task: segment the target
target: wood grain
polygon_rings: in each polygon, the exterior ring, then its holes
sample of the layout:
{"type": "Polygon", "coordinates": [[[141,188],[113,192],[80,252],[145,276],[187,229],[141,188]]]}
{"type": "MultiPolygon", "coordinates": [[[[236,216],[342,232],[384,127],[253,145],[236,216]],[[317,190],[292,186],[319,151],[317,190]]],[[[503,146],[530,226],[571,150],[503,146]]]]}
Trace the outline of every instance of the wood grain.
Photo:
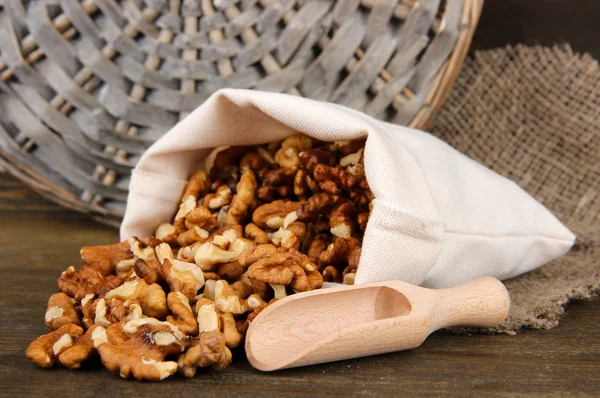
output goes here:
{"type": "Polygon", "coordinates": [[[117,239],[116,230],[100,225],[84,215],[61,209],[36,195],[10,177],[0,175],[0,270],[0,391],[2,396],[98,396],[102,391],[113,396],[143,397],[205,395],[234,397],[249,396],[396,396],[400,394],[410,396],[454,395],[467,396],[519,395],[594,396],[600,389],[600,340],[596,337],[600,326],[600,300],[583,303],[573,303],[558,328],[545,331],[523,331],[515,336],[501,335],[454,335],[443,331],[434,333],[416,350],[262,374],[252,368],[241,351],[236,351],[234,363],[223,372],[208,371],[199,373],[191,380],[176,377],[150,386],[146,383],[122,380],[117,375],[104,370],[97,361],[81,371],[70,371],[65,369],[41,370],[26,359],[23,352],[35,337],[48,331],[43,320],[47,299],[56,289],[56,280],[61,271],[71,265],[77,265],[79,248],[83,245],[111,243],[117,239]]]}
{"type": "Polygon", "coordinates": [[[508,315],[510,300],[505,286],[496,278],[484,277],[447,289],[429,289],[398,281],[390,281],[343,287],[316,290],[298,295],[293,295],[270,305],[252,322],[247,332],[245,349],[248,359],[255,368],[265,371],[276,370],[413,349],[421,345],[430,334],[438,329],[454,326],[494,327],[500,325],[508,315]]]}

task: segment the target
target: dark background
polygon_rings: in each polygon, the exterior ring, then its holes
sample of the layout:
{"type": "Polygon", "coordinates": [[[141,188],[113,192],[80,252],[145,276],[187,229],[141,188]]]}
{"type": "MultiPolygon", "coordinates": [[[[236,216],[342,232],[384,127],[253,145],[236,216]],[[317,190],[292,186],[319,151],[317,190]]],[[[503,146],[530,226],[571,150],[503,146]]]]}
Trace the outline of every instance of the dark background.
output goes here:
{"type": "Polygon", "coordinates": [[[485,0],[479,25],[474,37],[472,45],[472,49],[485,49],[520,43],[531,45],[539,44],[549,46],[556,44],[569,43],[575,52],[590,52],[596,59],[600,59],[600,0],[485,0]]]}

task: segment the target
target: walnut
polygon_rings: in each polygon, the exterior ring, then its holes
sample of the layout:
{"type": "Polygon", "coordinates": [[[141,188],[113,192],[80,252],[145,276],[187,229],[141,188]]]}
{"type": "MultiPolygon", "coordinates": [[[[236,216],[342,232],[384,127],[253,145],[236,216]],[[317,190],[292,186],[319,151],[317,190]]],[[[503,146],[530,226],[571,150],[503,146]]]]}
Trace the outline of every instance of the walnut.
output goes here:
{"type": "Polygon", "coordinates": [[[82,325],[76,310],[75,309],[70,297],[63,293],[56,293],[50,297],[45,315],[45,322],[47,326],[54,330],[58,329],[64,325],[73,324],[80,326],[82,325]]]}
{"type": "Polygon", "coordinates": [[[124,325],[130,322],[120,322],[118,323],[112,324],[107,328],[105,328],[98,326],[96,335],[92,337],[94,341],[96,348],[101,344],[110,341],[114,344],[119,344],[127,342],[130,338],[130,335],[123,330],[124,325]]]}
{"type": "Polygon", "coordinates": [[[299,206],[296,211],[300,220],[305,221],[313,221],[318,219],[319,215],[324,214],[328,214],[334,206],[341,202],[347,201],[343,197],[326,193],[321,193],[313,196],[299,206]]]}
{"type": "Polygon", "coordinates": [[[192,175],[189,179],[184,189],[182,196],[184,198],[191,196],[197,200],[206,193],[210,186],[210,180],[207,174],[204,170],[199,170],[192,175]]]}
{"type": "Polygon", "coordinates": [[[108,291],[112,290],[121,285],[128,278],[126,274],[122,274],[118,276],[114,275],[109,275],[105,277],[104,281],[98,290],[97,295],[100,297],[104,297],[108,291]]]}
{"type": "MultiPolygon", "coordinates": [[[[119,373],[121,377],[127,378],[133,375],[136,379],[156,381],[168,377],[177,371],[178,366],[176,362],[164,360],[166,356],[182,352],[185,347],[184,341],[169,326],[162,323],[136,323],[137,327],[133,330],[129,339],[125,341],[121,338],[114,340],[108,337],[106,342],[99,345],[97,349],[103,363],[108,370],[119,373]]],[[[126,333],[127,324],[122,328],[126,333]]]]}
{"type": "Polygon", "coordinates": [[[244,171],[236,188],[237,193],[233,198],[226,217],[226,224],[228,225],[239,224],[240,220],[247,214],[249,206],[252,204],[257,187],[257,183],[256,178],[252,170],[244,171]]]}
{"type": "MultiPolygon", "coordinates": [[[[138,330],[140,326],[148,324],[153,325],[161,325],[169,328],[170,333],[177,339],[182,341],[186,341],[186,336],[174,325],[166,321],[162,321],[158,319],[151,317],[144,317],[138,319],[132,320],[125,322],[121,322],[117,325],[121,325],[122,331],[124,334],[120,334],[121,338],[125,338],[124,342],[133,334],[138,330]]],[[[107,328],[107,332],[108,331],[111,327],[107,328]]],[[[115,332],[119,329],[117,328],[115,332]]]]}
{"type": "Polygon", "coordinates": [[[357,252],[360,258],[360,241],[355,238],[346,239],[344,238],[336,238],[334,242],[329,245],[326,250],[320,253],[319,258],[320,262],[327,265],[348,265],[350,257],[356,258],[357,252]]]}
{"type": "MultiPolygon", "coordinates": [[[[192,225],[192,227],[186,231],[180,234],[177,238],[177,243],[183,247],[191,245],[197,242],[204,242],[210,235],[208,231],[196,225],[192,225]]],[[[210,219],[214,221],[211,215],[210,219]]]]}
{"type": "Polygon", "coordinates": [[[208,194],[204,197],[203,206],[212,209],[218,209],[230,203],[232,198],[232,192],[231,188],[226,185],[222,185],[218,187],[215,193],[208,194]]]}
{"type": "Polygon", "coordinates": [[[315,181],[312,175],[306,171],[301,169],[296,172],[293,185],[294,194],[299,197],[304,197],[308,196],[312,194],[320,193],[321,191],[319,184],[315,181]]]}
{"type": "Polygon", "coordinates": [[[344,270],[342,275],[342,279],[343,283],[349,285],[353,285],[354,283],[355,278],[357,269],[357,265],[348,265],[344,270]]]}
{"type": "Polygon", "coordinates": [[[301,244],[305,237],[307,231],[306,224],[300,222],[296,222],[297,218],[297,214],[294,210],[285,217],[279,230],[273,233],[268,233],[267,235],[269,239],[274,245],[286,248],[293,248],[297,250],[299,249],[301,244]]]}
{"type": "Polygon", "coordinates": [[[200,333],[210,332],[214,331],[219,330],[219,313],[215,306],[214,300],[208,299],[210,298],[203,297],[196,302],[195,310],[200,333]]]}
{"type": "Polygon", "coordinates": [[[195,264],[181,261],[173,258],[169,247],[167,252],[171,253],[171,257],[167,257],[162,260],[161,272],[172,291],[180,292],[189,298],[194,298],[197,294],[198,290],[204,285],[204,276],[201,269],[195,264]]]}
{"type": "Polygon", "coordinates": [[[274,293],[274,298],[279,299],[285,298],[288,294],[287,290],[286,285],[278,284],[269,284],[269,286],[273,289],[274,293]]]}
{"type": "Polygon", "coordinates": [[[329,215],[329,221],[331,228],[330,233],[337,237],[346,238],[350,238],[355,230],[355,224],[354,220],[355,216],[355,207],[349,202],[341,202],[335,206],[329,215]]]}
{"type": "Polygon", "coordinates": [[[223,280],[217,280],[214,285],[214,297],[207,297],[215,301],[215,307],[219,310],[223,312],[228,312],[237,314],[241,314],[245,312],[242,303],[241,299],[237,296],[235,291],[231,287],[227,281],[223,280]]]}
{"type": "Polygon", "coordinates": [[[245,268],[237,261],[238,260],[226,263],[217,265],[217,273],[220,277],[229,281],[235,281],[245,272],[245,268]]]}
{"type": "Polygon", "coordinates": [[[238,237],[242,237],[243,235],[243,229],[242,225],[236,224],[238,225],[225,225],[218,228],[214,231],[211,234],[208,239],[209,241],[213,240],[215,236],[220,235],[222,235],[228,231],[232,230],[237,236],[238,237]]]}
{"type": "Polygon", "coordinates": [[[178,232],[176,227],[172,224],[168,223],[164,223],[159,225],[155,231],[155,237],[163,242],[170,244],[175,244],[177,241],[178,232]]]}
{"type": "Polygon", "coordinates": [[[362,213],[358,214],[357,218],[357,222],[362,233],[363,231],[363,234],[366,230],[366,228],[370,215],[369,211],[364,213],[362,213]]]}
{"type": "Polygon", "coordinates": [[[90,310],[90,315],[93,315],[93,323],[101,326],[106,327],[112,323],[106,318],[107,309],[106,302],[105,298],[101,298],[93,301],[91,312],[90,310]]]}
{"type": "Polygon", "coordinates": [[[214,271],[217,264],[221,264],[236,261],[242,253],[249,249],[253,246],[252,242],[243,238],[237,238],[232,242],[224,235],[217,235],[213,238],[213,242],[207,242],[198,248],[194,256],[195,263],[204,271],[209,272],[214,271]]]}
{"type": "Polygon", "coordinates": [[[353,175],[340,166],[333,167],[322,164],[318,164],[315,168],[313,174],[315,179],[319,184],[320,188],[325,192],[335,195],[339,194],[343,191],[351,192],[354,189],[369,190],[369,186],[365,177],[361,175],[353,175]]]}
{"type": "Polygon", "coordinates": [[[215,302],[207,298],[201,298],[196,305],[196,310],[201,333],[212,332],[218,330],[222,332],[225,338],[225,343],[228,348],[235,348],[241,343],[242,337],[237,330],[233,314],[229,312],[224,312],[216,308],[215,302]]]}
{"type": "MultiPolygon", "coordinates": [[[[225,151],[231,147],[229,146],[220,146],[215,148],[208,154],[204,160],[204,169],[207,173],[211,174],[212,170],[214,166],[215,162],[217,156],[220,152],[225,151]]],[[[235,163],[233,161],[229,163],[231,164],[235,163]]],[[[217,179],[221,179],[219,178],[213,178],[213,180],[217,179]]]]}
{"type": "Polygon", "coordinates": [[[320,253],[326,249],[329,243],[328,238],[326,234],[317,234],[310,243],[306,252],[307,256],[315,263],[318,259],[320,253]]]}
{"type": "Polygon", "coordinates": [[[247,267],[253,264],[260,259],[267,257],[277,252],[277,248],[271,244],[260,244],[262,245],[255,246],[246,251],[239,256],[239,261],[241,265],[247,267]]]}
{"type": "Polygon", "coordinates": [[[298,292],[316,289],[321,287],[323,282],[322,276],[318,271],[316,265],[305,255],[294,249],[286,249],[280,248],[276,252],[253,263],[248,269],[248,278],[275,285],[290,285],[291,288],[298,292]]]}
{"type": "Polygon", "coordinates": [[[205,207],[201,206],[195,208],[186,214],[184,224],[185,228],[191,229],[195,226],[208,231],[213,230],[217,225],[217,220],[213,216],[209,209],[205,207]]]}
{"type": "Polygon", "coordinates": [[[240,171],[243,172],[249,169],[253,171],[258,177],[263,178],[267,172],[271,169],[271,165],[275,162],[269,162],[265,157],[260,155],[259,152],[249,152],[243,156],[240,162],[240,171]]]}
{"type": "Polygon", "coordinates": [[[272,170],[265,174],[263,181],[264,185],[268,187],[287,186],[289,187],[293,185],[293,183],[296,173],[297,168],[294,167],[290,168],[286,168],[282,167],[277,169],[272,170]]]}
{"type": "Polygon", "coordinates": [[[282,198],[286,198],[290,197],[293,193],[293,186],[281,186],[275,187],[263,186],[258,188],[256,192],[256,196],[263,202],[271,202],[282,198]]]}
{"type": "Polygon", "coordinates": [[[174,325],[183,333],[187,335],[197,335],[199,331],[196,319],[189,303],[189,299],[180,292],[170,292],[167,297],[168,308],[174,314],[167,317],[167,322],[168,322],[174,325]]]}
{"type": "Polygon", "coordinates": [[[96,352],[96,348],[93,337],[97,333],[96,330],[98,328],[102,329],[102,327],[94,325],[85,332],[85,334],[76,339],[74,343],[68,348],[63,351],[58,357],[58,361],[64,366],[70,369],[77,369],[81,367],[82,362],[93,356],[96,352]]]}
{"type": "Polygon", "coordinates": [[[284,219],[289,213],[297,211],[302,205],[301,203],[287,200],[280,200],[261,205],[252,213],[252,219],[254,224],[261,228],[278,228],[282,226],[284,219]]]}
{"type": "Polygon", "coordinates": [[[325,148],[315,148],[299,153],[300,163],[306,170],[308,170],[311,174],[317,164],[323,164],[330,165],[335,158],[335,156],[332,150],[325,148]]]}
{"type": "Polygon", "coordinates": [[[134,269],[137,276],[141,278],[148,284],[152,284],[162,280],[162,276],[159,271],[159,268],[151,266],[142,259],[138,259],[135,263],[134,269]]]}
{"type": "Polygon", "coordinates": [[[300,249],[300,246],[305,236],[307,231],[306,224],[302,222],[294,222],[283,229],[287,232],[282,238],[281,241],[281,246],[284,248],[292,248],[298,250],[300,249]]]}
{"type": "Polygon", "coordinates": [[[280,168],[272,170],[265,174],[263,181],[263,186],[258,189],[257,194],[258,198],[267,202],[271,202],[279,198],[286,198],[290,196],[294,193],[293,186],[297,168],[293,167],[294,168],[280,168]]]}
{"type": "Polygon", "coordinates": [[[280,165],[278,166],[288,168],[291,167],[298,166],[300,163],[299,153],[307,150],[312,147],[312,139],[302,134],[297,134],[287,138],[282,142],[281,147],[275,154],[275,161],[280,165]]]}
{"type": "Polygon", "coordinates": [[[361,149],[354,153],[349,154],[344,157],[340,159],[339,164],[343,167],[347,167],[347,171],[354,175],[361,174],[365,175],[363,172],[357,173],[355,166],[360,166],[360,169],[364,171],[362,164],[360,162],[363,155],[363,147],[361,149]]]}
{"type": "Polygon", "coordinates": [[[130,300],[124,301],[117,298],[109,298],[111,299],[99,298],[93,301],[91,297],[82,299],[83,324],[88,328],[95,324],[105,327],[117,322],[143,318],[143,313],[140,304],[137,300],[130,300]]]}
{"type": "Polygon", "coordinates": [[[82,322],[86,329],[88,329],[94,325],[95,311],[94,298],[95,294],[87,294],[81,301],[82,322]]]}
{"type": "Polygon", "coordinates": [[[357,269],[359,265],[362,248],[358,245],[357,245],[353,247],[352,248],[349,255],[348,262],[349,266],[354,268],[355,270],[357,269]]]}
{"type": "Polygon", "coordinates": [[[134,300],[128,300],[124,302],[120,299],[114,298],[109,299],[99,298],[92,302],[91,305],[86,306],[86,314],[84,318],[84,324],[89,327],[94,324],[106,327],[114,323],[143,318],[143,313],[141,307],[138,301],[134,300]]]}
{"type": "Polygon", "coordinates": [[[273,152],[276,148],[276,146],[273,146],[273,148],[266,149],[262,147],[258,147],[256,150],[259,155],[262,158],[270,165],[274,165],[276,163],[274,157],[273,152]]]}
{"type": "Polygon", "coordinates": [[[48,368],[52,367],[59,355],[73,344],[73,339],[83,335],[83,328],[74,324],[67,324],[54,331],[39,337],[30,344],[26,351],[26,357],[41,367],[48,368]]]}
{"type": "Polygon", "coordinates": [[[231,361],[232,355],[228,348],[226,347],[224,335],[218,331],[201,333],[198,337],[191,339],[189,347],[185,353],[180,356],[179,364],[180,372],[187,377],[193,377],[198,367],[204,367],[211,366],[216,370],[221,370],[227,367],[231,361]]]}
{"type": "Polygon", "coordinates": [[[197,207],[197,199],[192,194],[187,196],[183,197],[182,201],[176,214],[174,220],[174,226],[178,232],[183,232],[185,229],[186,216],[191,212],[197,207]]]}
{"type": "Polygon", "coordinates": [[[330,266],[325,267],[322,272],[324,282],[331,282],[340,283],[342,279],[340,274],[336,267],[330,266]]]}
{"type": "Polygon", "coordinates": [[[76,301],[80,301],[88,294],[93,294],[97,293],[104,283],[105,279],[99,271],[95,267],[86,265],[87,266],[81,266],[78,271],[72,266],[62,273],[58,280],[58,287],[60,291],[75,299],[76,301]]]}
{"type": "Polygon", "coordinates": [[[236,295],[242,299],[246,299],[251,295],[255,292],[254,291],[251,284],[248,284],[242,281],[243,280],[239,280],[230,285],[232,286],[231,287],[234,291],[236,295]]]}
{"type": "Polygon", "coordinates": [[[139,379],[158,380],[173,374],[177,370],[186,377],[192,377],[198,367],[225,368],[231,361],[231,349],[242,344],[244,335],[251,322],[267,305],[292,293],[320,288],[324,281],[353,283],[361,256],[360,238],[365,230],[372,207],[373,194],[369,189],[364,170],[364,139],[325,144],[298,133],[282,141],[253,147],[220,147],[211,152],[205,160],[205,169],[191,176],[184,190],[179,208],[172,222],[159,225],[154,236],[144,239],[132,238],[116,245],[85,247],[81,253],[85,265],[77,270],[72,266],[59,277],[59,293],[51,297],[46,316],[47,324],[53,328],[84,326],[88,332],[70,336],[57,336],[49,352],[46,345],[33,356],[46,367],[57,361],[75,369],[97,351],[106,367],[126,377],[133,376],[139,379]],[[168,360],[170,355],[178,357],[177,363],[168,360]]]}
{"type": "Polygon", "coordinates": [[[203,276],[204,274],[205,281],[212,280],[219,280],[221,279],[220,275],[215,272],[204,272],[203,270],[203,276]]]}
{"type": "Polygon", "coordinates": [[[324,233],[329,234],[330,232],[330,227],[329,222],[324,215],[322,215],[317,218],[316,222],[311,223],[311,229],[318,234],[320,234],[324,233]]]}
{"type": "Polygon", "coordinates": [[[142,309],[140,303],[136,300],[128,300],[124,302],[121,300],[114,298],[113,299],[107,300],[106,304],[108,309],[106,317],[110,323],[114,323],[122,321],[128,321],[138,319],[144,317],[142,309]]]}
{"type": "Polygon", "coordinates": [[[245,335],[251,322],[256,318],[260,312],[270,304],[278,299],[274,299],[269,302],[270,303],[265,303],[255,308],[254,311],[249,314],[248,315],[246,319],[242,325],[238,330],[240,334],[245,335]]]}
{"type": "Polygon", "coordinates": [[[268,243],[268,238],[266,232],[253,223],[248,223],[245,228],[245,235],[252,240],[257,244],[264,244],[268,243]]]}
{"type": "Polygon", "coordinates": [[[266,305],[266,303],[258,293],[253,293],[244,300],[243,299],[243,304],[244,312],[252,312],[257,308],[266,305]]]}
{"type": "Polygon", "coordinates": [[[187,262],[193,262],[194,260],[194,256],[197,250],[201,247],[204,242],[196,242],[188,246],[182,247],[178,250],[176,258],[179,260],[187,262]]]}
{"type": "Polygon", "coordinates": [[[163,319],[167,314],[166,296],[160,285],[156,284],[147,285],[142,278],[125,282],[125,283],[117,288],[107,293],[105,297],[107,299],[117,298],[123,301],[130,300],[138,300],[144,314],[151,317],[163,319]]]}
{"type": "MultiPolygon", "coordinates": [[[[129,239],[129,244],[132,250],[135,262],[133,263],[132,269],[135,269],[135,263],[140,259],[144,261],[148,266],[154,269],[159,269],[159,264],[158,260],[156,256],[155,249],[149,242],[144,242],[134,237],[129,239]]],[[[123,273],[131,270],[123,270],[122,274],[123,273]]]]}
{"type": "Polygon", "coordinates": [[[333,146],[344,156],[354,153],[364,148],[366,139],[354,139],[356,140],[336,141],[333,146]]]}
{"type": "Polygon", "coordinates": [[[80,254],[82,261],[86,264],[95,268],[104,276],[111,274],[114,274],[116,265],[124,259],[132,257],[128,241],[124,241],[117,244],[101,246],[85,246],[81,249],[80,254]]]}
{"type": "Polygon", "coordinates": [[[244,154],[250,150],[250,148],[246,146],[234,146],[232,147],[221,147],[217,148],[206,158],[205,165],[206,169],[212,178],[226,178],[232,176],[237,177],[238,166],[237,168],[238,161],[244,154]],[[211,165],[211,158],[214,158],[211,165]],[[216,152],[216,155],[212,155],[216,152]]]}
{"type": "Polygon", "coordinates": [[[238,332],[233,314],[228,312],[220,314],[221,324],[221,331],[223,334],[225,339],[225,343],[228,348],[234,348],[239,346],[243,338],[243,336],[238,332]]]}
{"type": "Polygon", "coordinates": [[[366,205],[372,202],[374,198],[374,194],[369,190],[352,190],[349,194],[351,200],[360,205],[366,205]]]}

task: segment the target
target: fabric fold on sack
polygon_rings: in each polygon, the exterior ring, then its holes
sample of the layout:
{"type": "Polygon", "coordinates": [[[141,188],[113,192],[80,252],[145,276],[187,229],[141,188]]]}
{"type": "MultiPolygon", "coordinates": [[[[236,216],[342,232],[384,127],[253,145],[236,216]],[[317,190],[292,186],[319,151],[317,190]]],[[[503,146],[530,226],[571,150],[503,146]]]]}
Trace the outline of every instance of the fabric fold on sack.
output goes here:
{"type": "Polygon", "coordinates": [[[468,158],[430,134],[400,126],[381,122],[362,113],[339,105],[281,94],[245,90],[225,89],[217,92],[155,143],[142,157],[133,172],[125,216],[121,229],[121,238],[150,236],[159,224],[170,219],[178,208],[180,196],[187,178],[200,167],[211,148],[226,145],[253,145],[279,140],[298,132],[326,141],[346,140],[367,136],[365,151],[365,173],[375,197],[372,214],[365,233],[361,261],[356,277],[356,284],[396,279],[433,288],[450,287],[481,276],[492,276],[502,279],[513,277],[534,269],[567,252],[576,237],[548,210],[514,183],[468,158]]]}

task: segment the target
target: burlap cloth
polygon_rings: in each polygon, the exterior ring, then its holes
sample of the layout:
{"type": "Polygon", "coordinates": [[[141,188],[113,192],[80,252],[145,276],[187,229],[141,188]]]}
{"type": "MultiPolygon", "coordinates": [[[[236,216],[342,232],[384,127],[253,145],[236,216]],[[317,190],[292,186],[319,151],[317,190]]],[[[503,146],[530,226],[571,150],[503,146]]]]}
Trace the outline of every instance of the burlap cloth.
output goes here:
{"type": "Polygon", "coordinates": [[[588,55],[574,54],[568,45],[551,48],[517,46],[500,49],[476,52],[472,58],[467,60],[452,92],[430,131],[470,157],[483,163],[500,174],[513,180],[556,214],[578,237],[577,243],[569,254],[532,272],[505,282],[511,297],[511,311],[507,320],[499,327],[492,330],[512,334],[520,328],[550,328],[556,326],[566,304],[572,299],[589,299],[600,294],[600,254],[598,237],[600,216],[600,69],[597,61],[588,55]]]}

